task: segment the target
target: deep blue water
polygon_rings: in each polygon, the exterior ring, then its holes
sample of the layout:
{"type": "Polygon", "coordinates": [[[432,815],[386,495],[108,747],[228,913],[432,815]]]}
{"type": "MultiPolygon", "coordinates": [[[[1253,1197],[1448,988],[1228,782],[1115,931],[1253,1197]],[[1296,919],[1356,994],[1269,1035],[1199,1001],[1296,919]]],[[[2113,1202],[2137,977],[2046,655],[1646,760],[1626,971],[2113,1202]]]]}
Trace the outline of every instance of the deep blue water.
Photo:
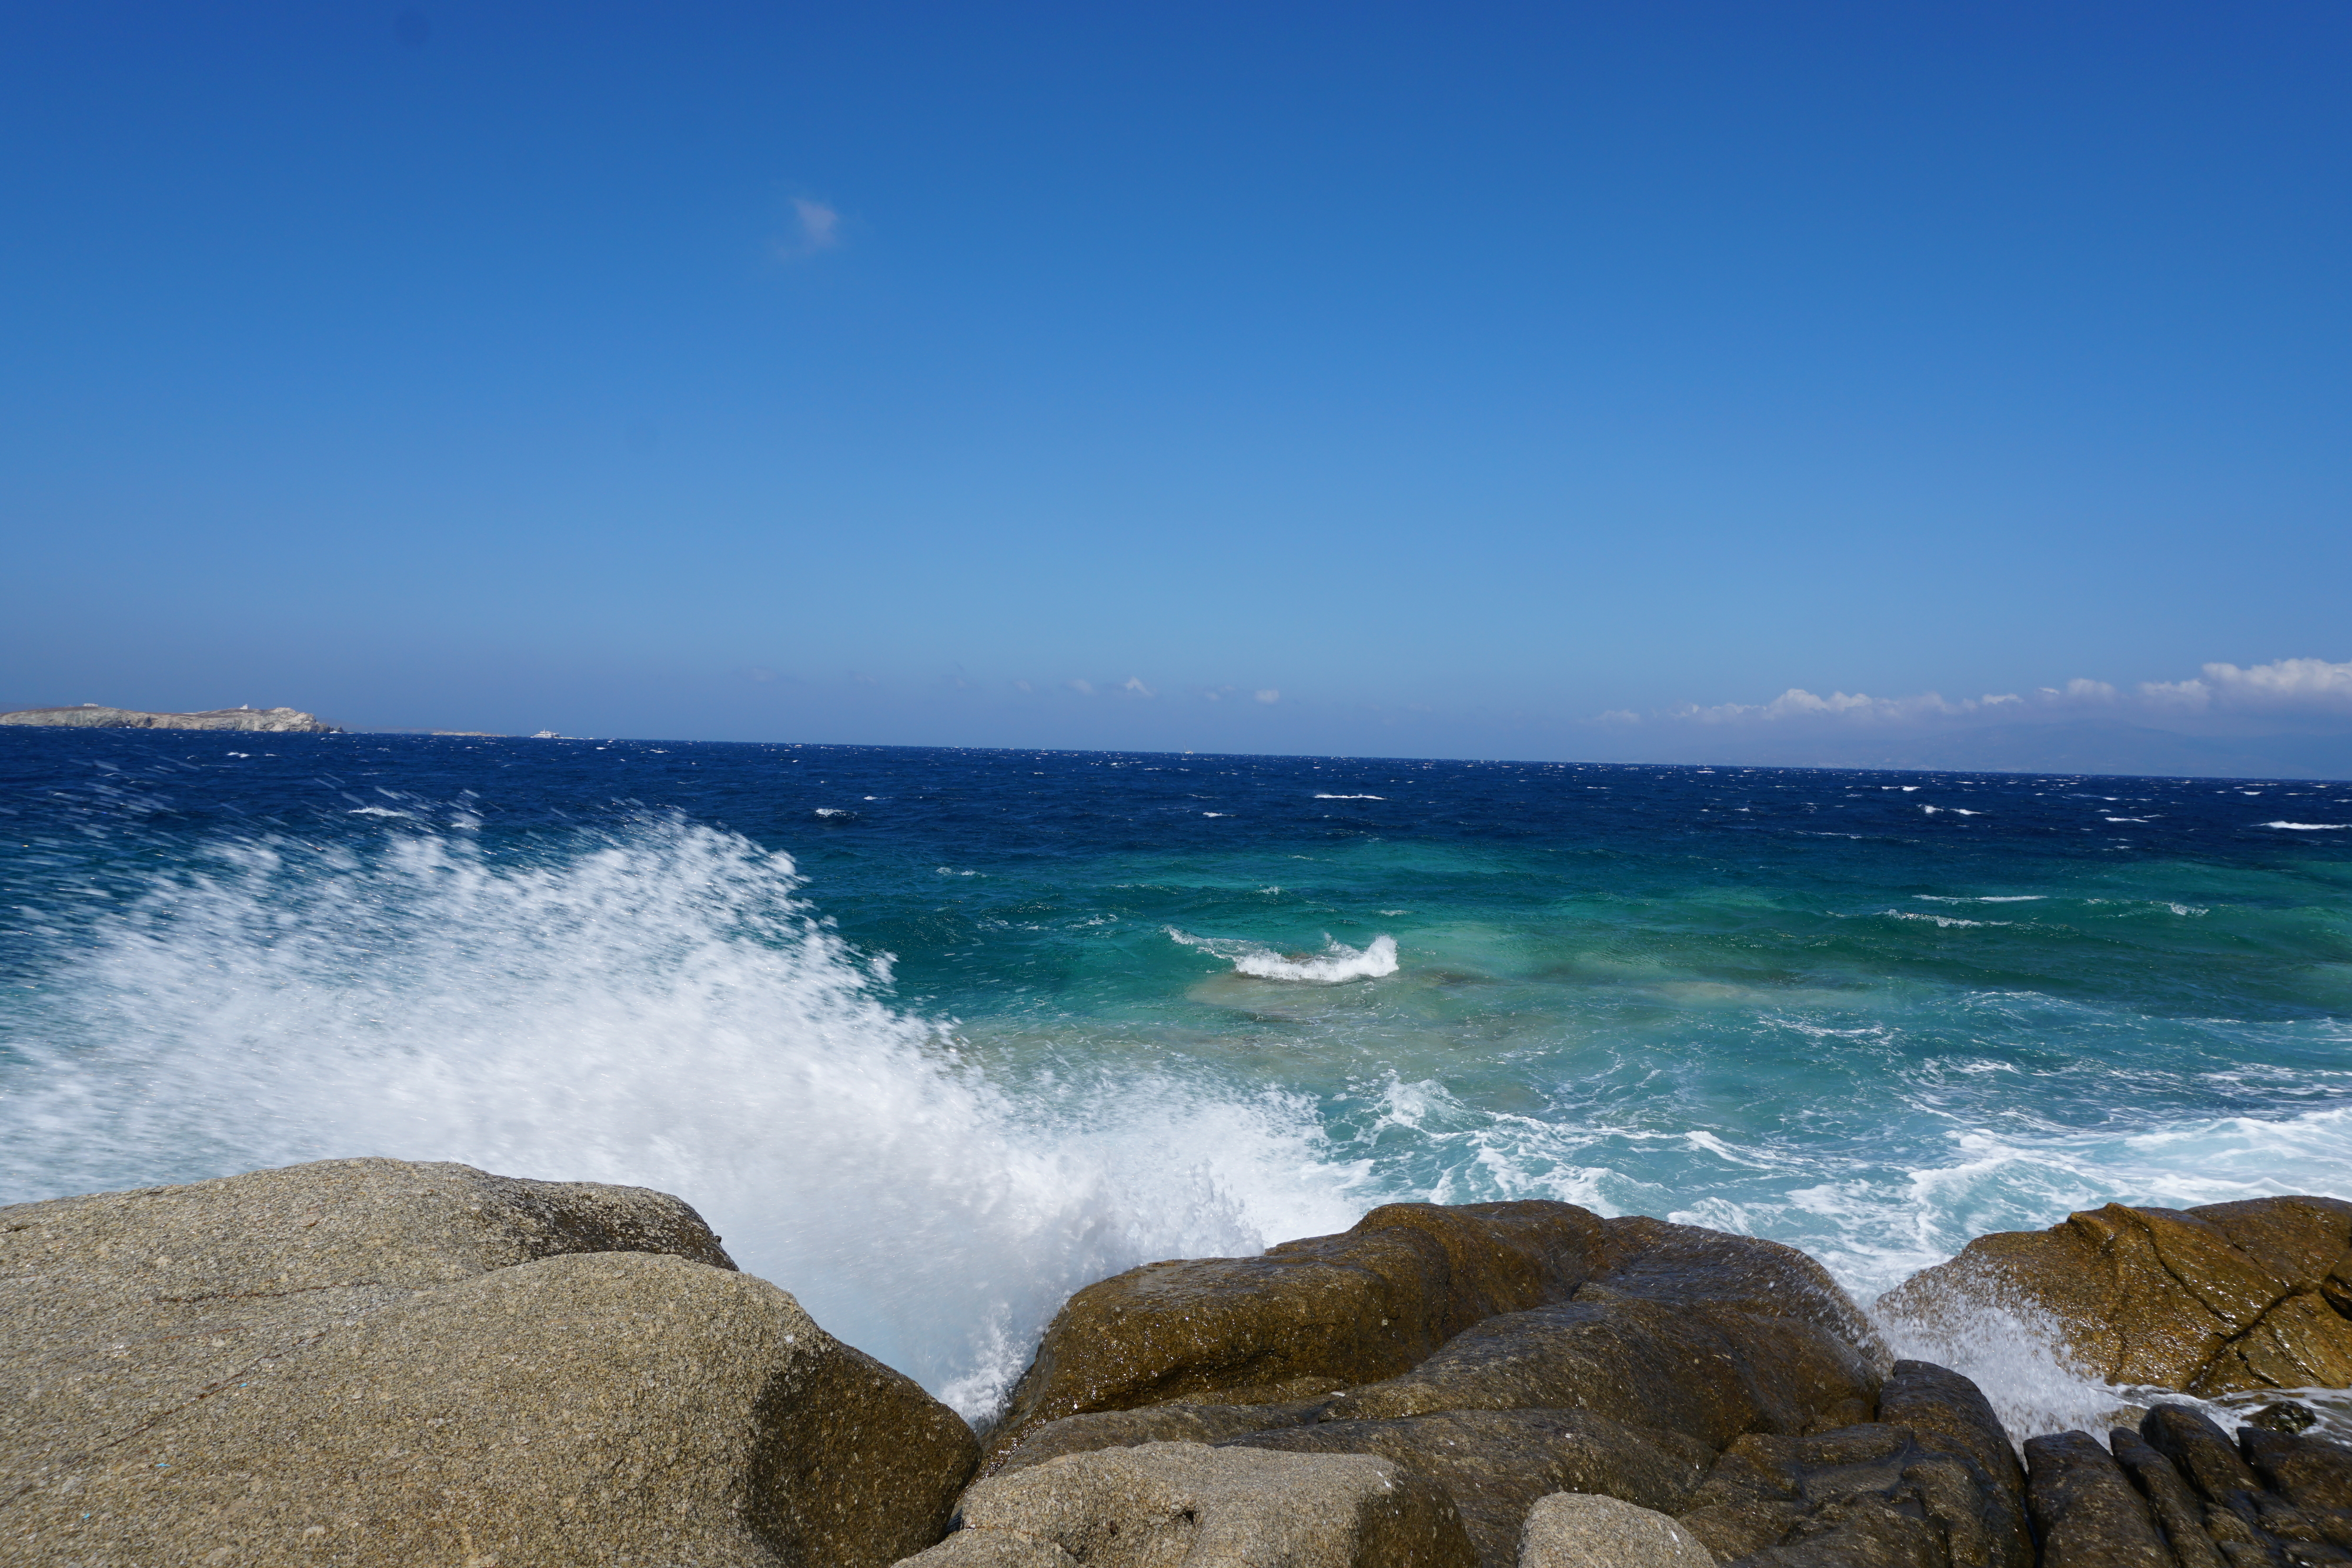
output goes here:
{"type": "Polygon", "coordinates": [[[1864,1299],[1986,1230],[2042,1225],[2105,1199],[2186,1204],[2283,1190],[2352,1193],[2352,785],[2277,782],[500,739],[0,730],[7,932],[0,939],[0,1173],[9,1199],[207,1175],[332,1153],[459,1158],[512,1174],[649,1182],[702,1206],[745,1264],[796,1291],[821,1320],[979,1414],[1018,1370],[1045,1316],[1075,1284],[1149,1258],[1239,1250],[1342,1226],[1380,1200],[1544,1196],[1755,1232],[1807,1247],[1864,1299]]]}

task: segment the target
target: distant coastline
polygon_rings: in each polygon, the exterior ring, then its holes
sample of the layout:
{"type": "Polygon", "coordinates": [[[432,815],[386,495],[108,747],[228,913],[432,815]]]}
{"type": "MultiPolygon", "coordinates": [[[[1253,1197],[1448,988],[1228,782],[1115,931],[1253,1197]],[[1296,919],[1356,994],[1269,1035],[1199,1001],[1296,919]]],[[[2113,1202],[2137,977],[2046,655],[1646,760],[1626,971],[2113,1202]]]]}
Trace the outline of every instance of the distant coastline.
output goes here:
{"type": "Polygon", "coordinates": [[[196,712],[148,712],[89,704],[69,706],[31,708],[0,713],[0,726],[91,728],[128,728],[323,734],[342,734],[341,727],[320,721],[315,715],[285,706],[263,709],[244,706],[196,712]]]}

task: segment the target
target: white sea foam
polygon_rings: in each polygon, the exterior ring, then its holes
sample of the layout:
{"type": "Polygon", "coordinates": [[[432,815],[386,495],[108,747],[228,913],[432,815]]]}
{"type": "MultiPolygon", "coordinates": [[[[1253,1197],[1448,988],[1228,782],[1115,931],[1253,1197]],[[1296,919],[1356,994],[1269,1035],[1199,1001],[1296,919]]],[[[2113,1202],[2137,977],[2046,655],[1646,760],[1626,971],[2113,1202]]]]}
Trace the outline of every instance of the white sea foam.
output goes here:
{"type": "Polygon", "coordinates": [[[1285,955],[1264,945],[1245,940],[1196,936],[1170,926],[1166,933],[1180,944],[1206,951],[1231,963],[1235,972],[1262,978],[1322,984],[1332,984],[1393,974],[1399,969],[1396,943],[1391,936],[1376,936],[1363,949],[1353,948],[1327,936],[1323,953],[1285,955]]]}
{"type": "Polygon", "coordinates": [[[384,819],[414,820],[414,814],[406,811],[369,805],[352,809],[345,814],[384,819]]]}
{"type": "Polygon", "coordinates": [[[949,1035],[879,999],[886,964],[855,955],[797,900],[792,862],[725,832],[660,821],[602,839],[585,837],[532,868],[497,862],[466,838],[402,829],[360,852],[278,839],[220,845],[198,872],[165,881],[26,992],[0,1121],[0,1173],[9,1199],[179,1179],[335,1155],[458,1160],[506,1174],[645,1184],[688,1197],[710,1219],[741,1265],[792,1290],[828,1329],[911,1374],[970,1416],[986,1415],[1023,1366],[1042,1324],[1076,1286],[1153,1258],[1252,1252],[1270,1240],[1345,1228],[1365,1206],[1347,1192],[1361,1169],[1329,1160],[1311,1108],[1276,1091],[1248,1094],[1150,1074],[1006,1089],[965,1061],[949,1035]]]}
{"type": "Polygon", "coordinates": [[[1938,915],[1927,912],[1914,912],[1899,910],[1887,910],[1883,913],[1892,917],[1906,921],[1929,922],[1945,928],[1960,928],[2009,925],[2015,922],[1977,920],[1938,915]]]}
{"type": "Polygon", "coordinates": [[[1313,798],[1318,800],[1384,800],[1385,797],[1375,794],[1345,794],[1318,793],[1313,798]]]}
{"type": "Polygon", "coordinates": [[[1929,902],[1963,904],[1969,903],[1998,904],[2022,902],[2044,901],[2048,895],[1993,895],[1973,896],[1914,894],[1915,899],[1929,902]]]}
{"type": "Polygon", "coordinates": [[[2260,824],[2268,829],[2304,831],[2339,831],[2348,828],[2352,828],[2352,824],[2315,824],[2279,821],[2260,824]]]}

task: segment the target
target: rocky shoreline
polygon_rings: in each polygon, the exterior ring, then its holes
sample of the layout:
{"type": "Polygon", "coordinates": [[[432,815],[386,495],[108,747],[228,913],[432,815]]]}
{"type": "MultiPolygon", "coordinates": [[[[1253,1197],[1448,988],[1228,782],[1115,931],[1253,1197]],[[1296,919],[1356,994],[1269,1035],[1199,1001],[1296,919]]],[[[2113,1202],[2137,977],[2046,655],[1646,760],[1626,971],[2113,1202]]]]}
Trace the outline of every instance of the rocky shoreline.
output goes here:
{"type": "MultiPolygon", "coordinates": [[[[542,1563],[916,1565],[919,1568],[1582,1568],[1592,1565],[2089,1568],[2352,1563],[2352,1448],[2294,1430],[2296,1406],[2228,1434],[2194,1400],[2158,1401],[2135,1427],[2015,1438],[1967,1376],[1891,1351],[1817,1262],[1772,1242],[1549,1202],[1380,1207],[1346,1233],[1282,1244],[1259,1257],[1156,1262],[1080,1290],[1055,1317],[999,1421],[981,1436],[915,1384],[824,1333],[783,1290],[741,1274],[687,1203],[643,1189],[498,1177],[462,1166],[362,1159],[0,1207],[0,1560],[28,1564],[542,1563]]],[[[1987,1237],[1881,1303],[1925,1322],[1994,1299],[2048,1317],[2080,1362],[2112,1381],[2195,1396],[2352,1383],[2352,1203],[2285,1197],[2175,1212],[2109,1206],[2043,1232],[1987,1237]]]]}
{"type": "Polygon", "coordinates": [[[91,728],[134,728],[276,733],[341,734],[342,727],[320,721],[315,715],[284,706],[263,709],[244,707],[193,712],[152,712],[87,704],[79,706],[26,709],[0,713],[0,726],[91,728]]]}

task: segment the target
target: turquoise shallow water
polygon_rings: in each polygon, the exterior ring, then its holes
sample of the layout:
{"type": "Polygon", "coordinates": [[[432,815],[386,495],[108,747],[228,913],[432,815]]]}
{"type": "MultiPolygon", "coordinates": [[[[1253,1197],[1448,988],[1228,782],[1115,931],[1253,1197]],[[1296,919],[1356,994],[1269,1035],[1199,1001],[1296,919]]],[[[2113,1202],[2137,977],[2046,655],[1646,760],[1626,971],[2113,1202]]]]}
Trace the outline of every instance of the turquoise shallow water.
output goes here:
{"type": "Polygon", "coordinates": [[[796,1291],[822,1321],[982,1416],[1018,1371],[1044,1319],[1076,1284],[1150,1258],[1231,1251],[1341,1227],[1380,1200],[1549,1197],[1758,1233],[1806,1247],[1864,1299],[1987,1230],[2048,1224],[2082,1206],[2352,1188],[2352,787],[2319,784],[530,741],[2,731],[9,918],[0,1019],[0,1166],[10,1198],[187,1177],[332,1153],[451,1158],[519,1174],[649,1182],[697,1202],[745,1264],[796,1291]]]}

